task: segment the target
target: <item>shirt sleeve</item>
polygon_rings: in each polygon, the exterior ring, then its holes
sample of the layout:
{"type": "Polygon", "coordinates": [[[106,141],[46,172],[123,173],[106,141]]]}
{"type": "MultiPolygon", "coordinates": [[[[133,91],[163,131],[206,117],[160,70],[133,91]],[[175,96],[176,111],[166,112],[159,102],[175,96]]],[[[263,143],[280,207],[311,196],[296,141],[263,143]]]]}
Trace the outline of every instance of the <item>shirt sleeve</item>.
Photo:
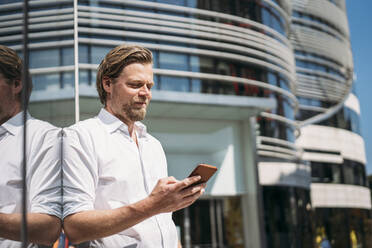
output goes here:
{"type": "Polygon", "coordinates": [[[97,161],[90,135],[83,131],[70,128],[66,128],[63,132],[62,167],[63,187],[63,218],[71,214],[83,211],[92,210],[94,209],[95,192],[98,180],[98,176],[97,161]]]}
{"type": "Polygon", "coordinates": [[[30,212],[35,213],[42,213],[57,216],[58,218],[62,218],[62,201],[61,182],[62,184],[61,175],[61,137],[62,133],[60,128],[52,128],[42,127],[31,138],[31,146],[29,162],[28,178],[30,207],[30,212]]]}

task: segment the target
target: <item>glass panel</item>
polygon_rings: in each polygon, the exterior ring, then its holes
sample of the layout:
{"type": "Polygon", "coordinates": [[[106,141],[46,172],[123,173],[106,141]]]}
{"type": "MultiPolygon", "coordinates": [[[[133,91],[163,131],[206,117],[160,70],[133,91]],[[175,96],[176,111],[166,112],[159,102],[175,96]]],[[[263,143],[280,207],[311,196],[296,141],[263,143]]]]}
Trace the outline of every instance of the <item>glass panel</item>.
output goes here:
{"type": "Polygon", "coordinates": [[[32,50],[30,53],[30,62],[29,64],[30,68],[35,68],[52,67],[59,66],[60,64],[60,56],[59,49],[50,49],[46,50],[32,50]]]}
{"type": "Polygon", "coordinates": [[[62,58],[61,65],[65,66],[66,65],[74,65],[74,51],[73,47],[66,47],[61,49],[62,54],[62,58]]]}
{"type": "Polygon", "coordinates": [[[294,130],[285,124],[281,122],[269,119],[259,117],[257,122],[259,125],[259,135],[263,136],[276,138],[286,140],[291,142],[295,142],[294,130]]]}
{"type": "Polygon", "coordinates": [[[197,56],[190,56],[190,63],[191,71],[196,72],[200,72],[200,58],[197,56]]]}
{"type": "Polygon", "coordinates": [[[88,85],[89,83],[89,71],[87,70],[80,70],[79,73],[79,84],[84,84],[88,85]]]}
{"type": "Polygon", "coordinates": [[[173,219],[177,227],[178,227],[182,245],[186,247],[191,245],[191,247],[230,247],[243,248],[244,246],[243,227],[241,201],[240,197],[225,197],[222,199],[199,200],[183,211],[178,211],[173,214],[173,219]]]}
{"type": "Polygon", "coordinates": [[[165,76],[160,76],[160,88],[161,90],[170,91],[179,91],[186,92],[190,90],[189,80],[186,78],[177,77],[165,76]]]}
{"type": "Polygon", "coordinates": [[[182,70],[188,70],[188,56],[184,54],[172,53],[160,52],[159,55],[159,67],[163,69],[182,70]]]}
{"type": "Polygon", "coordinates": [[[53,92],[58,91],[60,87],[60,74],[58,73],[53,73],[49,74],[40,74],[34,75],[32,79],[33,81],[34,87],[34,91],[48,91],[44,93],[55,91],[53,92]]]}
{"type": "Polygon", "coordinates": [[[61,79],[62,83],[62,87],[65,88],[74,88],[75,81],[74,72],[63,72],[61,76],[63,77],[61,79]]]}
{"type": "Polygon", "coordinates": [[[191,91],[194,92],[201,93],[201,80],[199,79],[191,79],[191,91]]]}
{"type": "Polygon", "coordinates": [[[328,240],[332,247],[348,248],[351,247],[371,247],[371,232],[372,230],[370,226],[371,220],[369,210],[362,209],[340,208],[315,208],[316,236],[317,245],[321,245],[324,240],[328,240]]]}
{"type": "Polygon", "coordinates": [[[211,216],[210,209],[210,201],[199,201],[189,207],[190,211],[190,223],[191,229],[190,227],[191,240],[192,244],[196,246],[199,245],[203,245],[212,244],[211,216]]]}
{"type": "Polygon", "coordinates": [[[91,48],[87,45],[81,45],[80,43],[78,51],[79,55],[79,63],[89,63],[89,48],[91,48]]]}
{"type": "Polygon", "coordinates": [[[103,46],[91,46],[90,62],[93,64],[100,64],[103,59],[105,56],[113,47],[103,46]]]}
{"type": "Polygon", "coordinates": [[[308,190],[291,187],[281,186],[283,187],[263,186],[263,193],[265,225],[266,235],[268,247],[278,248],[293,247],[301,247],[312,248],[313,246],[311,218],[310,191],[308,190]]]}
{"type": "Polygon", "coordinates": [[[171,4],[183,6],[185,5],[185,1],[187,0],[156,0],[156,2],[161,3],[171,4]]]}

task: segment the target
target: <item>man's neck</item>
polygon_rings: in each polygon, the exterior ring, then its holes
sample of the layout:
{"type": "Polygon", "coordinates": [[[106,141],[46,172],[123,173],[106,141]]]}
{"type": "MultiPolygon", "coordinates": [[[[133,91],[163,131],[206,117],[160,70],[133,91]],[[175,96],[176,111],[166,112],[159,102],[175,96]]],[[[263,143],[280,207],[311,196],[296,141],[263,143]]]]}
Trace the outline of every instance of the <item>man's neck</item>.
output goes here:
{"type": "Polygon", "coordinates": [[[134,131],[135,129],[135,122],[128,119],[123,116],[115,114],[109,106],[104,106],[105,110],[110,113],[116,117],[125,124],[127,125],[129,134],[134,140],[135,133],[134,131]]]}

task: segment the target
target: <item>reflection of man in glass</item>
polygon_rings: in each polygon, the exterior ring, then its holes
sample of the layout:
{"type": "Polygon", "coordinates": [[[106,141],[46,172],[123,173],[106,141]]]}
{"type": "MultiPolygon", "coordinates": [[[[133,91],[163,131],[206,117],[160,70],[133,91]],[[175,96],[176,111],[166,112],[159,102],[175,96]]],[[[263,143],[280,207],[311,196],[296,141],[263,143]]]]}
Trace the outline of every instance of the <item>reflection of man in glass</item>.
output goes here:
{"type": "Polygon", "coordinates": [[[104,106],[97,117],[83,121],[65,130],[63,145],[63,171],[64,229],[67,236],[72,243],[79,243],[90,241],[90,247],[157,247],[167,247],[174,248],[178,246],[177,232],[171,217],[171,212],[186,207],[194,202],[204,191],[205,185],[189,186],[199,180],[200,176],[188,178],[178,182],[174,177],[167,177],[167,168],[165,156],[160,143],[146,131],[146,127],[139,121],[144,119],[147,107],[151,98],[151,89],[153,85],[152,54],[148,49],[136,46],[127,46],[123,45],[115,48],[108,53],[99,66],[97,76],[97,87],[100,99],[104,106]]]}
{"type": "MultiPolygon", "coordinates": [[[[1,171],[0,176],[0,247],[21,247],[20,239],[21,235],[21,203],[22,179],[21,170],[23,158],[23,113],[21,108],[22,102],[21,96],[22,86],[21,78],[22,70],[22,61],[12,49],[0,45],[0,167],[1,171]]],[[[28,238],[31,243],[30,247],[38,247],[34,244],[51,245],[59,236],[61,228],[61,194],[60,141],[57,137],[60,133],[60,129],[42,121],[34,119],[28,113],[27,124],[27,143],[26,148],[27,176],[26,181],[28,189],[27,194],[28,201],[27,205],[28,209],[27,219],[28,229],[28,238]]]]}

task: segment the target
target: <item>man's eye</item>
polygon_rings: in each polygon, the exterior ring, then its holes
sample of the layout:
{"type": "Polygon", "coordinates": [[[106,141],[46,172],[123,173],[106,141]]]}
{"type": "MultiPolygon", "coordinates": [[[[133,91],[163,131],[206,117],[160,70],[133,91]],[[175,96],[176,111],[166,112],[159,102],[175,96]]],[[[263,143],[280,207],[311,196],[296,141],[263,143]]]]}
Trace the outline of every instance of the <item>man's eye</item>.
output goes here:
{"type": "Polygon", "coordinates": [[[128,85],[131,87],[134,88],[139,88],[142,86],[139,84],[133,83],[128,85]]]}

